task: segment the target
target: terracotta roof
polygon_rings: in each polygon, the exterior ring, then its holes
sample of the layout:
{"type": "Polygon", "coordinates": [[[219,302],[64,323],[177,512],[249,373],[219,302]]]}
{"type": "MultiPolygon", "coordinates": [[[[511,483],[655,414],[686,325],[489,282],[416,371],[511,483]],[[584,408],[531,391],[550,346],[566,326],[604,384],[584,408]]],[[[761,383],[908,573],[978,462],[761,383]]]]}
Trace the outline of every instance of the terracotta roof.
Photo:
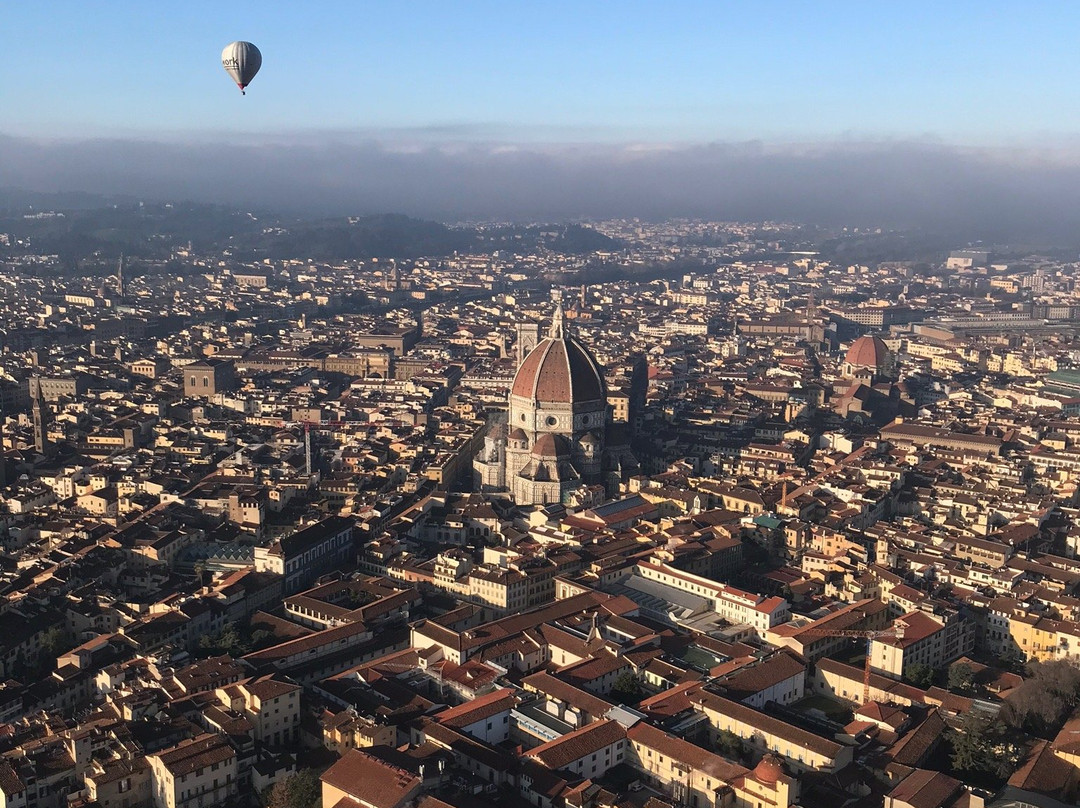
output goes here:
{"type": "Polygon", "coordinates": [[[1008,785],[1020,789],[1065,799],[1072,799],[1077,793],[1077,772],[1071,764],[1057,755],[1051,745],[1045,741],[1038,741],[1029,751],[1022,765],[1008,780],[1008,785]]]}
{"type": "Polygon", "coordinates": [[[625,659],[605,651],[601,651],[594,656],[571,663],[555,671],[556,675],[563,677],[575,684],[583,685],[594,681],[619,670],[631,667],[625,659]]]}
{"type": "Polygon", "coordinates": [[[562,339],[547,338],[540,342],[524,361],[516,373],[511,390],[512,394],[541,402],[569,404],[607,400],[603,375],[596,361],[582,343],[574,337],[567,336],[562,339]]]}
{"type": "Polygon", "coordinates": [[[0,761],[0,789],[6,796],[11,796],[25,790],[25,786],[10,763],[6,761],[0,761]]]}
{"type": "Polygon", "coordinates": [[[537,758],[549,768],[555,770],[563,768],[576,761],[626,737],[626,732],[621,724],[613,720],[602,720],[589,724],[535,748],[527,752],[528,756],[537,758]]]}
{"type": "Polygon", "coordinates": [[[257,663],[283,660],[301,653],[312,652],[323,647],[346,641],[357,635],[370,634],[371,630],[362,623],[354,622],[330,628],[305,636],[283,642],[265,649],[246,654],[243,658],[257,663]]]}
{"type": "Polygon", "coordinates": [[[961,782],[940,772],[917,769],[888,794],[892,800],[908,804],[914,808],[941,808],[951,801],[955,794],[964,787],[961,782]]]}
{"type": "Polygon", "coordinates": [[[271,674],[241,683],[245,690],[263,702],[301,690],[301,686],[293,682],[279,678],[277,674],[271,674]]]}
{"type": "Polygon", "coordinates": [[[888,352],[888,348],[882,339],[876,336],[865,335],[855,340],[846,353],[845,360],[848,364],[864,367],[879,367],[884,365],[888,352]]]}
{"type": "Polygon", "coordinates": [[[174,777],[191,773],[216,763],[220,763],[235,758],[235,752],[222,736],[214,735],[202,735],[154,755],[174,777]]]}
{"type": "Polygon", "coordinates": [[[439,724],[432,719],[420,719],[420,729],[426,739],[454,752],[455,757],[470,758],[497,770],[510,771],[519,759],[506,749],[487,744],[460,730],[439,724]]]}
{"type": "Polygon", "coordinates": [[[770,754],[766,754],[754,769],[753,774],[754,778],[760,782],[766,784],[776,784],[785,773],[781,760],[774,755],[770,754]]]}
{"type": "Polygon", "coordinates": [[[1069,719],[1062,727],[1052,742],[1053,748],[1060,752],[1071,754],[1075,754],[1080,753],[1080,714],[1069,719]]]}
{"type": "Polygon", "coordinates": [[[936,709],[929,712],[924,720],[916,727],[910,730],[887,751],[893,762],[906,766],[915,767],[925,761],[941,741],[946,728],[946,723],[943,717],[936,709]]]}
{"type": "Polygon", "coordinates": [[[498,676],[498,671],[478,660],[474,659],[457,666],[449,662],[444,663],[440,673],[443,681],[453,682],[475,690],[492,682],[498,676]]]}
{"type": "Polygon", "coordinates": [[[224,683],[235,682],[244,676],[246,669],[237,661],[227,655],[221,655],[196,662],[184,667],[174,673],[174,678],[186,694],[215,688],[224,683]]]}
{"type": "Polygon", "coordinates": [[[658,752],[693,768],[706,775],[729,783],[739,777],[748,774],[747,769],[721,756],[689,742],[676,737],[644,722],[639,722],[627,731],[627,736],[635,743],[658,752]]]}
{"type": "Polygon", "coordinates": [[[444,711],[434,716],[435,720],[444,725],[462,729],[503,712],[509,711],[517,703],[512,689],[499,689],[444,711]]]}
{"type": "Polygon", "coordinates": [[[770,657],[759,664],[742,667],[729,678],[720,682],[731,698],[741,701],[790,678],[805,674],[806,665],[790,653],[782,652],[770,657]]]}
{"type": "Polygon", "coordinates": [[[552,620],[557,620],[587,609],[599,607],[613,614],[625,614],[638,609],[637,605],[624,596],[612,596],[591,590],[565,599],[558,600],[530,610],[509,616],[460,632],[444,628],[430,619],[413,624],[413,630],[440,643],[459,650],[466,650],[483,647],[515,636],[528,629],[534,628],[552,620]]]}
{"type": "Polygon", "coordinates": [[[414,795],[422,783],[420,778],[406,771],[383,762],[359,750],[351,749],[320,777],[323,782],[375,808],[396,808],[414,795]]]}
{"type": "Polygon", "coordinates": [[[943,624],[924,612],[914,611],[897,618],[895,622],[897,628],[903,627],[903,637],[893,637],[885,636],[877,638],[873,641],[902,648],[906,648],[944,629],[943,624]]]}
{"type": "Polygon", "coordinates": [[[570,447],[565,437],[551,433],[543,433],[536,441],[531,449],[531,453],[534,457],[545,458],[569,457],[570,453],[570,447]]]}
{"type": "Polygon", "coordinates": [[[614,705],[595,695],[566,682],[546,672],[540,672],[523,678],[522,683],[526,689],[531,689],[543,694],[556,701],[562,702],[587,713],[594,718],[598,719],[604,716],[614,705]]]}
{"type": "Polygon", "coordinates": [[[637,708],[656,720],[662,720],[679,714],[693,708],[693,704],[690,697],[692,692],[698,692],[699,682],[690,681],[662,691],[641,701],[637,708]]]}

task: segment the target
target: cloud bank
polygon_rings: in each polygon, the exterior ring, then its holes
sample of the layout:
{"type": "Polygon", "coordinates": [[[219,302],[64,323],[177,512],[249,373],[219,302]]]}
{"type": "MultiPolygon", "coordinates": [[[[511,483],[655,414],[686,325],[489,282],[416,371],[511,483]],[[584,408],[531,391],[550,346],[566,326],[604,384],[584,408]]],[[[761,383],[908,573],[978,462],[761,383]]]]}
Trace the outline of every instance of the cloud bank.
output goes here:
{"type": "Polygon", "coordinates": [[[1045,240],[1071,245],[1080,239],[1080,150],[967,149],[933,142],[834,142],[805,145],[751,143],[684,145],[433,142],[401,136],[360,140],[334,132],[328,135],[256,140],[240,136],[214,141],[41,140],[0,136],[0,186],[38,191],[75,191],[161,200],[194,200],[308,215],[329,215],[397,212],[449,221],[468,219],[558,220],[612,217],[697,217],[728,220],[784,220],[831,225],[914,227],[1000,241],[1045,240]]]}

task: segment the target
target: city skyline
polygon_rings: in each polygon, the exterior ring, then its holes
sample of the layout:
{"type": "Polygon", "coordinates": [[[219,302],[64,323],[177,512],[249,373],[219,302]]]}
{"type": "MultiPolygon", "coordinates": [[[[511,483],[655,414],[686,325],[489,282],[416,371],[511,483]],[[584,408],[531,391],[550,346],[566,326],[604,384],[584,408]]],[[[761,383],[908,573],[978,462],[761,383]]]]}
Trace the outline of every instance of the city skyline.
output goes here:
{"type": "Polygon", "coordinates": [[[645,3],[151,4],[116,1],[11,8],[0,47],[0,665],[0,808],[1063,808],[1080,805],[1080,112],[1072,85],[1080,60],[1068,36],[1080,11],[1064,4],[645,3]]]}

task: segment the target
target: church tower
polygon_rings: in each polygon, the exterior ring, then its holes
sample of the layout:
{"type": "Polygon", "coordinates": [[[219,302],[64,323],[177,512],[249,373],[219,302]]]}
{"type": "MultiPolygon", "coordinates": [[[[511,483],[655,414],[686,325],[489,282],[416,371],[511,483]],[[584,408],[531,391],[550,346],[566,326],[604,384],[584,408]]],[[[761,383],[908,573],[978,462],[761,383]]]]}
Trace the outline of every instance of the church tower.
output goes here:
{"type": "Polygon", "coordinates": [[[520,367],[524,362],[526,358],[538,344],[539,340],[539,324],[534,323],[518,323],[516,329],[516,348],[517,366],[520,367]]]}
{"type": "Polygon", "coordinates": [[[51,422],[51,411],[44,397],[39,383],[32,407],[32,413],[34,428],[35,449],[41,454],[48,454],[50,448],[48,436],[48,427],[51,422]]]}

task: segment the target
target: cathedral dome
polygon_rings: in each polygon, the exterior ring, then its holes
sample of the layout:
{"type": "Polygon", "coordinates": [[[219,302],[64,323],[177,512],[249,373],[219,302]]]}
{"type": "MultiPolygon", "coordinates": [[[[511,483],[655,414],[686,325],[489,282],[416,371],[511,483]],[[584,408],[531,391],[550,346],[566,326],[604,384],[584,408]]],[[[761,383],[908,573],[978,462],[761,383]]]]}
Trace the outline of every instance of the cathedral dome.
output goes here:
{"type": "Polygon", "coordinates": [[[880,368],[886,364],[888,355],[888,347],[880,337],[865,335],[856,339],[848,350],[845,359],[846,363],[855,367],[880,368]]]}
{"type": "Polygon", "coordinates": [[[519,367],[512,384],[511,394],[543,404],[558,404],[571,405],[606,401],[606,388],[601,368],[588,350],[579,340],[565,332],[562,321],[562,311],[559,307],[553,320],[550,335],[536,346],[519,367]]]}

